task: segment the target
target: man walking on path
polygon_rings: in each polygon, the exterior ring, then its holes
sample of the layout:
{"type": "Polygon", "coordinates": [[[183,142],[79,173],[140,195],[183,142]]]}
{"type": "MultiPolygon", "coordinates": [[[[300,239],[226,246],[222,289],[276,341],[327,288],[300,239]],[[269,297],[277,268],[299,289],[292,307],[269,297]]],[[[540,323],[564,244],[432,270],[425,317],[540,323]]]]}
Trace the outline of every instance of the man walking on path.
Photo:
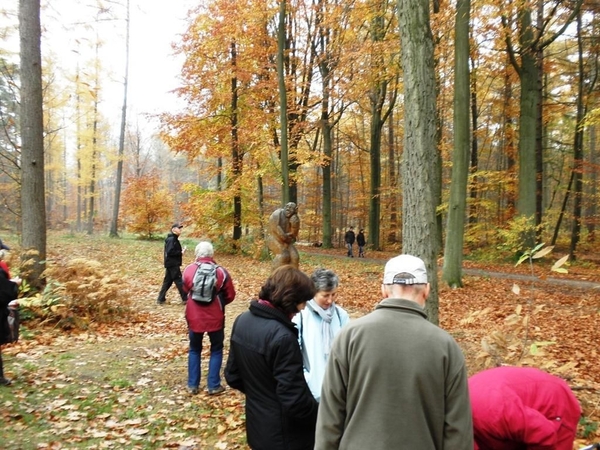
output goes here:
{"type": "Polygon", "coordinates": [[[465,361],[460,348],[450,335],[427,320],[424,308],[430,290],[424,261],[411,255],[401,255],[387,261],[381,291],[384,298],[371,313],[352,321],[341,330],[334,341],[329,358],[322,388],[317,422],[315,450],[343,449],[348,450],[403,450],[426,449],[473,450],[473,430],[465,361]]]}
{"type": "Polygon", "coordinates": [[[348,249],[347,256],[349,257],[353,257],[353,248],[352,248],[355,241],[355,234],[351,225],[348,230],[345,234],[345,235],[344,239],[347,246],[347,251],[348,249]]]}
{"type": "Polygon", "coordinates": [[[180,223],[174,223],[171,228],[171,231],[165,240],[164,249],[164,261],[165,273],[161,289],[158,295],[156,304],[164,304],[166,301],[166,293],[174,282],[180,294],[182,303],[186,303],[187,297],[183,289],[182,273],[181,272],[182,258],[185,251],[180,244],[179,239],[183,225],[180,223]]]}

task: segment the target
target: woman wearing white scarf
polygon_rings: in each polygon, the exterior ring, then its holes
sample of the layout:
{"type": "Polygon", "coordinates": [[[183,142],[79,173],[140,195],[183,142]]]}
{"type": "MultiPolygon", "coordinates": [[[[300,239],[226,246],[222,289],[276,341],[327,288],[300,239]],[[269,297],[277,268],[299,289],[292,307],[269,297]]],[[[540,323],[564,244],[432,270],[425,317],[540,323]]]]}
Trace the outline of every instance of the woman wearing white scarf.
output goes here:
{"type": "Polygon", "coordinates": [[[313,299],[306,303],[306,308],[294,316],[293,320],[299,331],[299,340],[304,358],[304,374],[308,385],[316,400],[320,399],[322,382],[328,358],[333,340],[341,328],[349,322],[349,314],[343,309],[335,304],[339,282],[339,278],[332,270],[324,269],[317,269],[311,277],[317,290],[313,299]]]}

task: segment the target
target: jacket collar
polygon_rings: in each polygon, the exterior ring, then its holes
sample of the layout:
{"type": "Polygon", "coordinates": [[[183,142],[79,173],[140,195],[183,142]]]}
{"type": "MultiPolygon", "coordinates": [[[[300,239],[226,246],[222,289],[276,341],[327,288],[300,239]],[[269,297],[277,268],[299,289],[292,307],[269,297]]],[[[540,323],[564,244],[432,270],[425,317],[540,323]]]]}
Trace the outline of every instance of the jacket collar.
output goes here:
{"type": "Polygon", "coordinates": [[[418,304],[412,301],[404,299],[396,298],[388,298],[381,301],[376,307],[376,309],[394,309],[399,311],[417,315],[420,315],[427,320],[427,316],[423,308],[418,304]]]}
{"type": "Polygon", "coordinates": [[[250,306],[250,312],[255,315],[263,318],[276,320],[282,323],[291,330],[297,335],[298,331],[294,324],[283,312],[276,308],[266,305],[261,304],[256,300],[252,300],[250,306]]]}
{"type": "Polygon", "coordinates": [[[195,262],[198,263],[202,263],[209,262],[215,264],[217,264],[216,263],[213,257],[207,257],[209,256],[205,257],[196,258],[195,262]]]}

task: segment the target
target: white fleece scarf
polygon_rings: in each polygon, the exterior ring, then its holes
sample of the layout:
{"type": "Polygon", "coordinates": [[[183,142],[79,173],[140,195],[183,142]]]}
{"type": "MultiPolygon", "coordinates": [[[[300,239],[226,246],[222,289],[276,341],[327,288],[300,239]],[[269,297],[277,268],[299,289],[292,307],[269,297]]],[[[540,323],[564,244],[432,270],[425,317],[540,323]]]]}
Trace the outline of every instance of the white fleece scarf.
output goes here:
{"type": "Polygon", "coordinates": [[[322,318],[321,325],[321,330],[323,345],[323,349],[326,360],[328,358],[333,340],[333,330],[331,326],[332,321],[335,308],[335,303],[332,303],[330,307],[326,310],[322,308],[313,299],[308,302],[306,306],[312,311],[318,314],[322,318]]]}

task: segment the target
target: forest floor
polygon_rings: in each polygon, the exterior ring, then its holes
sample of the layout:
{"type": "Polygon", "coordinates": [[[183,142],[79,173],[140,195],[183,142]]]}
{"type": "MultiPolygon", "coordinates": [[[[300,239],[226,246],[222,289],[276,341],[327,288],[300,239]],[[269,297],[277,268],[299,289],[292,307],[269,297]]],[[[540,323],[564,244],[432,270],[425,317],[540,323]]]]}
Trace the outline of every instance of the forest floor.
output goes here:
{"type": "MultiPolygon", "coordinates": [[[[229,388],[221,396],[188,395],[186,388],[188,343],[182,306],[174,286],[169,292],[167,305],[154,304],[162,278],[162,242],[54,234],[49,237],[49,264],[59,265],[76,258],[99,261],[107,277],[120,279],[119,301],[137,311],[133,319],[119,324],[91,324],[86,331],[65,331],[52,326],[23,324],[20,342],[2,348],[5,370],[14,381],[12,386],[0,389],[0,448],[9,450],[52,449],[245,449],[243,396],[229,388]]],[[[560,255],[539,261],[534,266],[465,261],[464,288],[450,289],[439,283],[439,325],[451,333],[463,349],[470,374],[499,363],[537,366],[566,379],[580,401],[584,412],[575,449],[600,440],[600,373],[597,369],[598,355],[597,334],[600,324],[600,268],[593,260],[567,266],[569,274],[550,273],[550,266],[560,255]]],[[[380,299],[379,292],[384,263],[394,253],[368,252],[366,258],[346,258],[344,249],[327,250],[300,246],[301,268],[308,273],[321,266],[335,270],[341,279],[338,301],[355,318],[370,312],[380,299]]],[[[237,298],[227,309],[227,334],[235,317],[246,309],[270,273],[271,265],[248,257],[216,254],[215,259],[230,271],[237,290],[237,298]]],[[[196,241],[182,237],[182,242],[193,250],[196,241]]],[[[191,251],[184,263],[191,262],[191,251]]]]}

